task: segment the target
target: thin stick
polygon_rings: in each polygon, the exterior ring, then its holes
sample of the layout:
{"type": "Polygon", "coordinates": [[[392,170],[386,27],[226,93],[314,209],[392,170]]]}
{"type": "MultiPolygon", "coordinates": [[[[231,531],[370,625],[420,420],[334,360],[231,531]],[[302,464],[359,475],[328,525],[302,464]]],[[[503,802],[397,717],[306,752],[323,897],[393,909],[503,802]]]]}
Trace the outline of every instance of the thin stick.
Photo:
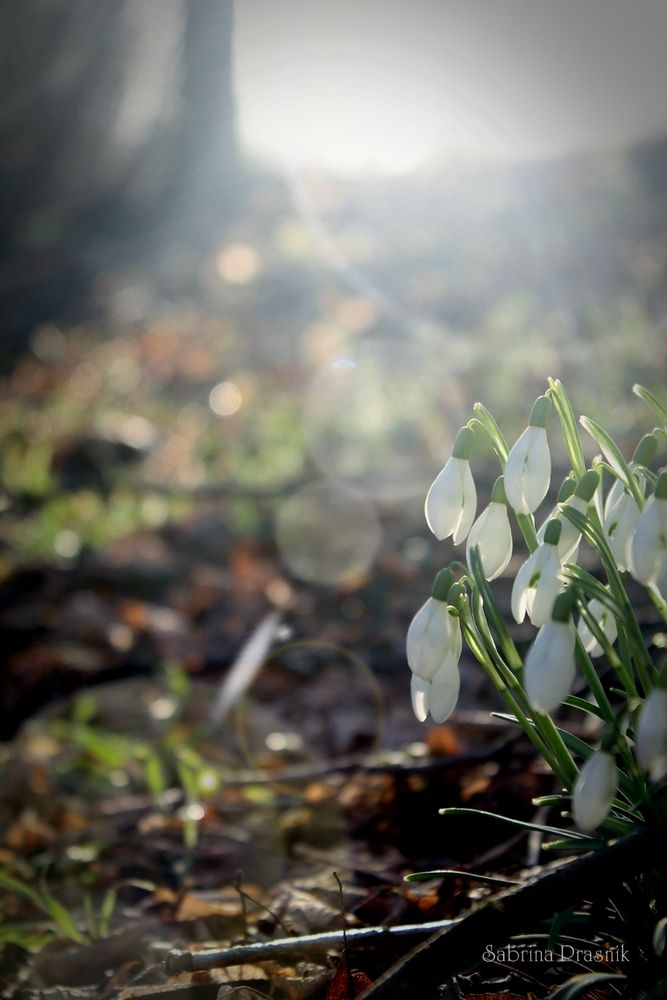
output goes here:
{"type": "MultiPolygon", "coordinates": [[[[344,931],[329,932],[219,949],[212,949],[195,952],[171,952],[164,963],[168,975],[186,971],[199,971],[241,964],[273,960],[285,960],[289,961],[326,955],[330,951],[340,950],[343,945],[344,931]]],[[[436,933],[447,929],[456,924],[457,920],[442,920],[392,927],[348,928],[345,933],[349,942],[371,946],[379,944],[383,945],[400,939],[409,948],[436,933]]]]}

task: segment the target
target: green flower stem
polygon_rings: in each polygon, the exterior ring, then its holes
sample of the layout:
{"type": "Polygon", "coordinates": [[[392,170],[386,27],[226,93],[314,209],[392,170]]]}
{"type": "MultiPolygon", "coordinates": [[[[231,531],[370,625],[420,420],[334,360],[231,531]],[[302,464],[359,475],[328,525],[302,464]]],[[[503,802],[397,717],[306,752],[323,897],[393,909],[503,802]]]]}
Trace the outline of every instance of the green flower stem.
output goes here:
{"type": "Polygon", "coordinates": [[[667,621],[667,602],[662,597],[659,591],[653,584],[646,589],[652,602],[661,615],[663,620],[667,621]]]}
{"type": "Polygon", "coordinates": [[[551,748],[558,762],[558,767],[552,768],[561,780],[564,786],[569,792],[572,788],[578,773],[578,769],[573,758],[562,737],[550,716],[545,714],[533,711],[533,720],[538,731],[551,748]]]}
{"type": "Polygon", "coordinates": [[[499,459],[501,466],[503,468],[509,453],[509,448],[506,440],[495,419],[488,409],[480,402],[476,402],[473,406],[473,411],[476,415],[476,421],[488,436],[499,459]]]}
{"type": "MultiPolygon", "coordinates": [[[[544,740],[537,726],[533,724],[525,709],[516,698],[514,693],[499,671],[488,652],[472,618],[469,607],[462,608],[461,621],[463,635],[471,651],[503,698],[506,704],[526,733],[540,755],[568,788],[569,770],[563,767],[548,742],[544,740]]],[[[522,693],[522,689],[517,686],[516,691],[522,693]]]]}
{"type": "Polygon", "coordinates": [[[585,600],[579,599],[577,603],[581,616],[596,640],[602,648],[610,664],[619,676],[629,699],[633,699],[639,697],[631,674],[623,660],[619,657],[595,618],[591,613],[585,600]]]}
{"type": "Polygon", "coordinates": [[[568,396],[560,380],[548,378],[549,388],[547,394],[552,400],[556,408],[561,425],[563,436],[570,461],[577,478],[581,478],[586,470],[586,465],[573,409],[568,396]]]}
{"type": "MultiPolygon", "coordinates": [[[[628,770],[633,767],[633,757],[624,734],[620,732],[614,711],[593,663],[584,646],[579,636],[577,636],[575,646],[575,658],[610,731],[614,733],[615,742],[628,770]]],[[[586,608],[587,615],[585,619],[590,628],[591,623],[597,625],[593,617],[588,613],[586,608]]],[[[580,612],[586,605],[582,599],[578,604],[580,612]]],[[[602,633],[605,644],[609,648],[608,642],[602,633]]],[[[597,630],[601,635],[601,630],[597,630]]],[[[600,642],[600,637],[596,636],[600,642]]]]}
{"type": "MultiPolygon", "coordinates": [[[[610,592],[623,612],[620,621],[626,628],[629,640],[629,652],[632,660],[635,664],[644,695],[651,689],[654,668],[646,648],[642,634],[613,555],[608,544],[596,510],[591,507],[587,516],[571,508],[565,507],[562,512],[578,529],[593,548],[598,552],[607,576],[610,592]]],[[[629,657],[625,662],[630,663],[629,657]]]]}
{"type": "Polygon", "coordinates": [[[490,618],[501,645],[502,650],[509,667],[517,677],[521,677],[523,670],[523,662],[510,635],[502,615],[496,603],[491,589],[483,573],[479,551],[476,546],[471,553],[471,569],[473,574],[475,586],[482,596],[485,612],[490,618]]]}
{"type": "Polygon", "coordinates": [[[514,513],[518,524],[530,553],[534,552],[538,548],[539,544],[532,514],[514,513]]]}

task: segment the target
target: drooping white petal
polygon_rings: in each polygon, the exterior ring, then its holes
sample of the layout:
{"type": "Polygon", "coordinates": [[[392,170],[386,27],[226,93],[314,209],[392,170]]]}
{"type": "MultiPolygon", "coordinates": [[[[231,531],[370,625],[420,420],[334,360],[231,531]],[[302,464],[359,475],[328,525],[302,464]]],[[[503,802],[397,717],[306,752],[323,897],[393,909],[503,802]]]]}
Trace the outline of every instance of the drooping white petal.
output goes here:
{"type": "Polygon", "coordinates": [[[516,622],[520,623],[524,620],[527,609],[528,595],[531,581],[538,570],[538,560],[542,545],[527,558],[518,571],[513,584],[511,595],[511,610],[516,622]]]}
{"type": "MultiPolygon", "coordinates": [[[[610,644],[616,641],[617,633],[616,619],[609,608],[596,599],[592,599],[588,605],[588,611],[597,623],[610,644]]],[[[582,617],[577,624],[577,631],[585,649],[591,657],[597,657],[603,654],[604,650],[582,617]]]]}
{"type": "Polygon", "coordinates": [[[460,674],[457,660],[451,657],[441,668],[432,679],[428,699],[428,707],[434,721],[439,724],[444,722],[452,713],[457,703],[460,686],[460,674]]]}
{"type": "Polygon", "coordinates": [[[422,722],[426,721],[429,705],[428,693],[431,686],[431,681],[425,681],[416,674],[412,674],[411,679],[411,698],[413,711],[418,721],[422,722]]]}
{"type": "Polygon", "coordinates": [[[477,503],[476,489],[469,463],[461,459],[463,465],[462,474],[463,497],[461,511],[452,536],[453,543],[458,545],[467,537],[475,518],[477,503]]]}
{"type": "Polygon", "coordinates": [[[638,721],[636,733],[636,755],[641,768],[649,774],[653,781],[658,781],[667,775],[667,691],[663,688],[654,688],[650,693],[640,711],[638,721]]]}
{"type": "Polygon", "coordinates": [[[474,519],[476,506],[476,489],[468,461],[461,458],[451,457],[434,481],[428,492],[425,503],[425,515],[428,527],[440,541],[452,535],[455,545],[465,538],[474,519]]]}
{"type": "Polygon", "coordinates": [[[500,575],[508,565],[512,552],[512,534],[506,507],[504,503],[492,501],[474,523],[468,536],[466,551],[467,564],[471,569],[471,554],[474,547],[478,547],[484,575],[487,580],[491,581],[500,575]]]}
{"type": "Polygon", "coordinates": [[[654,496],[650,497],[641,513],[633,536],[628,548],[630,572],[637,580],[646,586],[654,584],[662,577],[667,556],[667,500],[654,496]]]}
{"type": "Polygon", "coordinates": [[[541,547],[543,554],[539,567],[540,575],[535,587],[529,590],[527,596],[527,608],[532,624],[538,627],[545,625],[550,619],[556,597],[563,587],[560,577],[561,566],[557,546],[546,544],[541,547]]]}
{"type": "MultiPolygon", "coordinates": [[[[576,561],[577,552],[581,537],[580,532],[564,513],[560,516],[561,528],[561,533],[558,545],[558,550],[561,562],[572,561],[576,561]]],[[[586,514],[588,507],[587,501],[577,496],[572,496],[563,507],[571,507],[582,514],[586,514]]]]}
{"type": "Polygon", "coordinates": [[[425,680],[430,680],[446,660],[455,650],[458,641],[460,655],[460,628],[456,621],[456,630],[445,603],[430,596],[412,619],[406,636],[406,651],[408,663],[413,673],[425,680]]]}
{"type": "Polygon", "coordinates": [[[571,621],[563,622],[550,620],[540,630],[527,655],[525,665],[525,689],[529,702],[536,710],[546,713],[554,711],[570,691],[575,673],[574,649],[575,641],[575,630],[571,621]]]}
{"type": "Polygon", "coordinates": [[[517,573],[512,589],[511,600],[512,613],[516,621],[520,623],[527,612],[532,623],[538,627],[544,625],[550,617],[554,602],[563,585],[560,576],[561,565],[556,544],[542,543],[527,559],[517,573]]]}
{"type": "Polygon", "coordinates": [[[609,502],[613,488],[612,486],[605,511],[604,529],[613,555],[620,570],[628,570],[628,546],[635,531],[640,517],[640,510],[631,494],[625,492],[621,489],[614,504],[609,502]]]}
{"type": "Polygon", "coordinates": [[[613,757],[604,751],[600,751],[591,755],[584,763],[574,785],[573,796],[573,814],[576,825],[582,832],[588,833],[593,831],[606,819],[616,794],[618,783],[618,774],[613,757]]]}
{"type": "Polygon", "coordinates": [[[543,427],[531,426],[527,427],[512,448],[508,456],[504,470],[504,483],[507,500],[516,512],[526,514],[534,512],[546,495],[549,487],[551,472],[551,461],[546,431],[543,427]]]}

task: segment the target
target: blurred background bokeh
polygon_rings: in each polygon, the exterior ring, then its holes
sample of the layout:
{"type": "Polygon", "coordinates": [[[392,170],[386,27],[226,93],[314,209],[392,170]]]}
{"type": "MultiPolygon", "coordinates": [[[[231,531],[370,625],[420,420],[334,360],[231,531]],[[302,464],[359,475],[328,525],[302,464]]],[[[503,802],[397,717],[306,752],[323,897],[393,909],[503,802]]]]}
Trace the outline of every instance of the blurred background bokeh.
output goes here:
{"type": "MultiPolygon", "coordinates": [[[[70,677],[177,661],[193,672],[224,666],[268,606],[288,608],[297,638],[322,638],[359,651],[378,669],[402,668],[404,626],[451,548],[429,540],[422,518],[423,495],[478,398],[516,435],[549,374],[563,379],[578,410],[597,418],[623,441],[633,441],[649,418],[630,389],[637,380],[661,395],[665,371],[667,288],[667,8],[661,0],[451,2],[447,0],[237,0],[9,0],[3,4],[0,61],[1,516],[0,561],[8,730],[41,699],[33,693],[46,678],[49,693],[68,689],[70,677]]],[[[472,462],[483,494],[498,472],[483,450],[472,462]]]]}

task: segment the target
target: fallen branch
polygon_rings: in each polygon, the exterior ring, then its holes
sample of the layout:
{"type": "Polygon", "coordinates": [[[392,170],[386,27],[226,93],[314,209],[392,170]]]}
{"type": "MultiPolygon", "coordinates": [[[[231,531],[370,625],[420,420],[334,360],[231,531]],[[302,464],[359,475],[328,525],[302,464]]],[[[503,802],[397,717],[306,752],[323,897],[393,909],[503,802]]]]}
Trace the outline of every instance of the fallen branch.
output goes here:
{"type": "MultiPolygon", "coordinates": [[[[222,949],[211,949],[194,952],[172,952],[166,957],[165,966],[167,974],[171,975],[182,972],[200,971],[272,960],[282,960],[289,961],[326,955],[330,951],[340,950],[345,942],[343,930],[236,946],[222,949]]],[[[374,946],[379,944],[383,945],[399,939],[409,947],[438,932],[448,929],[458,921],[452,920],[442,920],[419,924],[401,925],[393,927],[348,928],[345,933],[348,945],[374,946]]]]}
{"type": "Polygon", "coordinates": [[[560,910],[564,910],[585,899],[588,893],[594,894],[624,880],[657,861],[665,852],[654,832],[643,830],[585,856],[563,864],[545,874],[538,875],[520,886],[503,891],[487,899],[451,927],[441,930],[385,972],[363,996],[363,1000],[397,1000],[414,996],[417,986],[420,995],[425,995],[478,961],[487,944],[506,944],[512,935],[560,910]]]}

